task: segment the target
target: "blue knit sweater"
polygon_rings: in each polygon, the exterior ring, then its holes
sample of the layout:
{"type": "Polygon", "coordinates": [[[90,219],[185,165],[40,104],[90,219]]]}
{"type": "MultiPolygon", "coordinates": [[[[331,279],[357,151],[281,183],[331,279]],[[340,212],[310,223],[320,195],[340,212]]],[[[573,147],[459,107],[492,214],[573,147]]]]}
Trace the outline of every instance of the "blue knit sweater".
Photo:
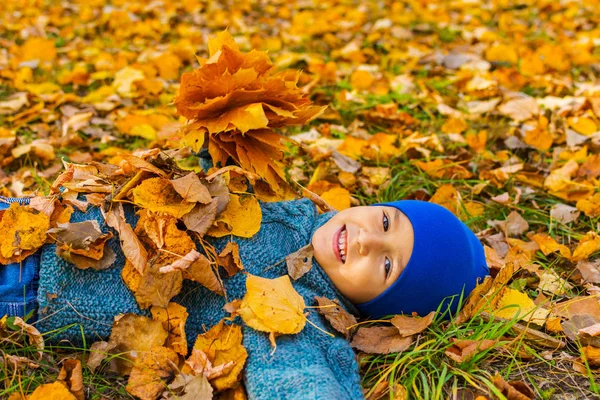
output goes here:
{"type": "MultiPolygon", "coordinates": [[[[246,388],[251,399],[357,399],[363,397],[359,381],[358,368],[353,351],[345,339],[338,336],[332,338],[308,324],[298,335],[284,335],[277,338],[277,348],[273,355],[267,335],[242,324],[244,337],[243,343],[249,353],[244,375],[246,388]]],[[[39,307],[37,328],[46,333],[71,324],[71,328],[55,334],[52,340],[66,339],[79,345],[84,338],[88,343],[109,337],[114,316],[120,313],[150,314],[147,310],[140,310],[132,294],[122,281],[120,273],[125,261],[117,239],[113,238],[108,243],[117,253],[116,265],[104,271],[80,270],[55,254],[55,245],[45,245],[41,252],[41,265],[38,296],[39,307]]],[[[238,243],[244,268],[249,273],[268,278],[276,278],[287,273],[284,261],[264,272],[265,267],[276,264],[288,255],[309,243],[314,231],[331,217],[332,212],[318,216],[315,206],[307,199],[276,203],[262,203],[263,220],[260,231],[250,239],[232,238],[238,243]]],[[[222,309],[226,299],[191,281],[185,281],[182,292],[172,300],[186,307],[189,314],[186,326],[186,334],[191,347],[197,334],[205,332],[228,314],[222,309]]],[[[350,311],[356,313],[355,308],[338,292],[322,269],[315,261],[311,271],[292,284],[309,306],[316,305],[314,296],[322,296],[332,299],[337,298],[350,311]]],[[[246,291],[245,285],[246,275],[239,273],[232,277],[223,279],[229,299],[241,299],[246,291]]],[[[111,230],[105,225],[98,209],[93,207],[87,213],[77,212],[72,215],[71,222],[97,219],[104,232],[111,230]]],[[[324,318],[314,310],[310,310],[308,318],[316,325],[327,331],[333,331],[324,318]]],[[[211,240],[218,252],[222,250],[230,238],[211,240]]],[[[128,222],[135,224],[133,212],[127,212],[128,222]]]]}

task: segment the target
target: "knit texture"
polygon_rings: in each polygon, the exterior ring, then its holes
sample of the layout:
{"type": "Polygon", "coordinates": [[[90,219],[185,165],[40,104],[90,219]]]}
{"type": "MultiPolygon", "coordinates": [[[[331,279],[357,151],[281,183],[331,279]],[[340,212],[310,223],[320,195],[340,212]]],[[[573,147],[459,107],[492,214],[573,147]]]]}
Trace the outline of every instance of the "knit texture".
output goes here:
{"type": "MultiPolygon", "coordinates": [[[[297,335],[284,335],[277,338],[277,348],[273,355],[267,334],[248,328],[239,318],[236,322],[242,324],[244,337],[243,343],[248,351],[248,359],[244,374],[246,388],[250,399],[355,399],[363,397],[359,381],[358,368],[354,354],[347,341],[340,336],[330,337],[309,324],[297,335]]],[[[104,271],[81,270],[55,255],[55,245],[46,245],[42,250],[38,299],[40,307],[38,329],[45,332],[71,325],[68,329],[54,335],[51,340],[67,340],[80,345],[84,336],[88,343],[109,337],[114,317],[122,312],[149,315],[148,310],[140,310],[132,294],[122,281],[120,273],[125,261],[117,239],[113,238],[108,243],[117,253],[116,265],[104,271]]],[[[209,239],[219,252],[231,240],[238,243],[244,268],[248,273],[268,278],[275,278],[286,274],[285,256],[308,244],[315,230],[330,218],[332,213],[318,215],[315,206],[307,199],[293,201],[261,204],[263,217],[260,231],[250,239],[232,238],[209,239]]],[[[223,280],[227,294],[227,300],[194,282],[186,281],[180,294],[172,300],[186,307],[189,315],[186,325],[186,334],[191,348],[198,333],[204,332],[228,315],[222,308],[227,301],[242,298],[246,292],[244,272],[223,280]]],[[[356,313],[356,309],[338,292],[315,260],[312,270],[292,284],[309,306],[316,305],[315,296],[337,299],[351,312],[356,313]]],[[[76,212],[71,219],[72,223],[96,218],[105,233],[109,230],[96,207],[86,213],[76,212]]],[[[334,331],[315,309],[308,309],[308,319],[323,330],[334,331]]],[[[133,212],[129,207],[127,214],[128,222],[135,224],[133,212]]]]}

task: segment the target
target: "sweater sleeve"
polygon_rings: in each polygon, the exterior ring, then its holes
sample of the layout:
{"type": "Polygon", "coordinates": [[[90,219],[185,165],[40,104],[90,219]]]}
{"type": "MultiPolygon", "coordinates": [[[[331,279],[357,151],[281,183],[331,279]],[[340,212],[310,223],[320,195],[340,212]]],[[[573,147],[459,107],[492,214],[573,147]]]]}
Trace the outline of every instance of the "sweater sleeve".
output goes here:
{"type": "MultiPolygon", "coordinates": [[[[348,342],[340,337],[331,337],[307,323],[303,331],[296,335],[284,335],[276,338],[277,348],[273,351],[266,333],[244,327],[244,344],[249,354],[244,379],[249,398],[254,399],[341,399],[363,399],[355,356],[348,342]]],[[[315,317],[309,317],[314,324],[322,325],[315,317]]]]}

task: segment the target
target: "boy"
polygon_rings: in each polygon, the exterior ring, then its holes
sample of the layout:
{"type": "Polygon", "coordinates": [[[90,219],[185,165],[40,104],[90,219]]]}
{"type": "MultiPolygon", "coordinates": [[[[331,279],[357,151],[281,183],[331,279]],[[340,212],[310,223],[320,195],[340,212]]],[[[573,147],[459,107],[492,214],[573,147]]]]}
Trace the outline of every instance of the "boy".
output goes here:
{"type": "MultiPolygon", "coordinates": [[[[231,240],[238,243],[244,268],[248,273],[272,279],[286,274],[284,257],[309,243],[314,247],[313,269],[292,284],[309,306],[315,305],[314,296],[337,299],[348,311],[374,317],[403,312],[425,314],[436,309],[446,296],[467,294],[487,272],[483,248],[471,231],[447,210],[435,204],[416,201],[401,201],[349,209],[336,213],[318,214],[314,205],[307,199],[293,201],[261,204],[263,218],[260,231],[249,239],[227,237],[211,240],[218,252],[231,240]]],[[[114,267],[101,271],[79,270],[55,254],[55,244],[42,247],[40,261],[23,262],[23,274],[29,281],[18,280],[18,264],[0,267],[10,281],[0,292],[3,301],[12,302],[0,314],[22,305],[24,289],[27,305],[36,298],[37,273],[39,267],[39,288],[37,294],[39,305],[37,328],[46,332],[72,324],[82,325],[88,342],[106,338],[110,333],[114,316],[123,313],[149,314],[147,310],[140,310],[132,294],[122,281],[120,274],[125,260],[117,240],[113,238],[108,243],[118,255],[114,267]]],[[[250,398],[263,399],[295,398],[300,399],[353,399],[362,397],[356,360],[348,342],[340,337],[330,337],[308,325],[297,335],[284,335],[277,338],[277,350],[273,353],[267,335],[242,325],[248,357],[243,379],[250,398]]],[[[192,281],[185,281],[182,292],[172,300],[186,307],[189,315],[186,325],[186,336],[193,339],[228,315],[222,308],[227,300],[192,281]]],[[[223,280],[230,300],[244,297],[246,275],[239,273],[223,280]]],[[[98,208],[92,208],[87,213],[77,212],[71,218],[72,223],[96,218],[105,233],[106,229],[98,208]]],[[[55,338],[81,342],[80,328],[73,326],[55,338]]],[[[308,319],[323,330],[331,331],[324,319],[314,310],[309,312],[308,319]]],[[[455,298],[450,307],[455,311],[458,302],[455,298]]],[[[134,217],[129,208],[130,224],[134,217]]]]}

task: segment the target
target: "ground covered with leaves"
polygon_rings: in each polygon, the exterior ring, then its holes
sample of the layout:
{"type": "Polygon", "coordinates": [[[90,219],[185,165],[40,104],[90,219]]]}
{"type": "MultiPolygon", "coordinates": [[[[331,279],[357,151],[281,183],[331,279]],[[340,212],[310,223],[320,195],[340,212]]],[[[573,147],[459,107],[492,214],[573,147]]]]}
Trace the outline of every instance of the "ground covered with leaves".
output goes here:
{"type": "MultiPolygon", "coordinates": [[[[379,322],[355,321],[327,299],[318,300],[332,327],[348,337],[357,353],[366,398],[579,399],[597,397],[600,360],[600,190],[600,28],[600,1],[575,1],[288,1],[17,1],[8,0],[0,13],[0,196],[33,198],[29,206],[15,205],[0,214],[0,263],[20,262],[46,242],[57,242],[57,254],[80,268],[108,269],[115,260],[106,242],[113,236],[92,223],[68,224],[72,210],[102,207],[107,224],[120,236],[127,261],[122,275],[141,307],[152,309],[152,317],[125,316],[116,322],[110,340],[84,348],[44,345],[44,337],[27,320],[11,317],[0,319],[1,397],[38,399],[53,396],[73,398],[245,398],[238,379],[246,357],[236,325],[218,325],[197,338],[191,355],[181,331],[188,314],[172,301],[184,279],[194,280],[218,294],[223,292],[219,266],[232,276],[242,269],[235,245],[218,254],[207,245],[201,255],[193,242],[206,236],[251,236],[261,227],[258,203],[304,196],[313,199],[323,210],[397,199],[419,199],[444,205],[470,226],[484,244],[492,276],[476,288],[455,318],[397,316],[379,322]],[[123,219],[122,203],[134,203],[142,212],[134,228],[123,219]],[[207,175],[200,169],[198,152],[206,147],[214,166],[207,175]],[[135,329],[153,332],[140,344],[127,334],[135,329]]],[[[304,305],[289,280],[265,282],[248,278],[248,295],[227,307],[249,326],[272,335],[293,334],[305,328],[304,305]],[[274,320],[261,318],[264,296],[286,297],[291,308],[274,320]]],[[[303,273],[303,253],[288,262],[293,280],[303,273]]]]}

